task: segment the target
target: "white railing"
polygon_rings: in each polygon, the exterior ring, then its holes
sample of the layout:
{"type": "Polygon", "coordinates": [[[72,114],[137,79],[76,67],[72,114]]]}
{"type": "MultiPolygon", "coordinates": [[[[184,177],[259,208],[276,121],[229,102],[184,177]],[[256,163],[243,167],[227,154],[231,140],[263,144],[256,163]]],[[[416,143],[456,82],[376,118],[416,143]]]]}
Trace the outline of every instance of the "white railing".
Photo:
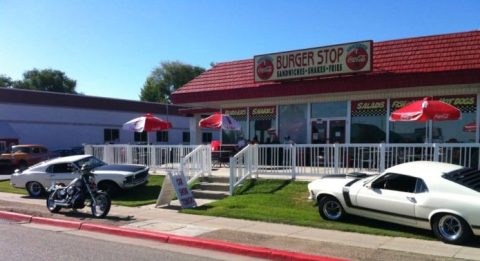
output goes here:
{"type": "MultiPolygon", "coordinates": [[[[319,144],[249,145],[239,152],[235,156],[230,158],[230,193],[248,177],[262,175],[273,175],[295,179],[298,176],[316,176],[357,172],[375,172],[379,173],[391,166],[410,161],[425,160],[451,163],[473,168],[480,169],[480,143],[422,144],[385,144],[319,144]]],[[[94,155],[110,164],[141,164],[148,165],[152,171],[160,170],[183,169],[186,176],[191,180],[201,175],[211,174],[211,149],[209,145],[142,145],[85,145],[85,153],[94,155]]]]}
{"type": "Polygon", "coordinates": [[[401,163],[420,160],[435,161],[451,163],[473,168],[480,169],[479,151],[480,145],[476,143],[464,144],[381,144],[303,144],[293,145],[289,144],[281,145],[250,145],[232,158],[230,162],[230,193],[246,178],[255,175],[273,175],[286,177],[294,179],[298,176],[318,176],[332,174],[342,174],[354,172],[373,172],[378,173],[382,172],[387,168],[401,163]]]}
{"type": "Polygon", "coordinates": [[[259,164],[258,159],[260,158],[258,152],[258,145],[249,145],[240,151],[234,156],[230,158],[229,164],[230,168],[230,190],[229,188],[230,195],[233,195],[234,188],[241,184],[245,179],[250,177],[254,174],[258,173],[258,168],[259,164]]]}
{"type": "Polygon", "coordinates": [[[180,163],[180,171],[182,171],[187,178],[189,184],[193,181],[200,176],[204,176],[206,173],[209,177],[211,174],[211,168],[212,164],[211,155],[211,145],[200,145],[184,157],[181,158],[180,163]]]}
{"type": "Polygon", "coordinates": [[[180,160],[199,146],[197,145],[139,145],[117,144],[111,145],[85,145],[84,148],[86,154],[90,154],[95,156],[109,164],[140,164],[149,166],[152,171],[161,170],[179,169],[180,165],[180,160]]]}

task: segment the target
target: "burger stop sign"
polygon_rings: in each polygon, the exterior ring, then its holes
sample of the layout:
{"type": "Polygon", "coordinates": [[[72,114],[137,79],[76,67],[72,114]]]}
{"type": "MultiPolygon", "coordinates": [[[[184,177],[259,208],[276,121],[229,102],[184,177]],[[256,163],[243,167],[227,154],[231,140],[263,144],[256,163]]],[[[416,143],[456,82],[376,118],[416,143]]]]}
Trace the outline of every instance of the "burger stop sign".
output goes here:
{"type": "Polygon", "coordinates": [[[293,51],[260,55],[254,57],[255,65],[255,82],[272,81],[278,81],[291,79],[315,77],[364,72],[368,72],[372,70],[372,41],[358,42],[315,48],[293,51]]]}

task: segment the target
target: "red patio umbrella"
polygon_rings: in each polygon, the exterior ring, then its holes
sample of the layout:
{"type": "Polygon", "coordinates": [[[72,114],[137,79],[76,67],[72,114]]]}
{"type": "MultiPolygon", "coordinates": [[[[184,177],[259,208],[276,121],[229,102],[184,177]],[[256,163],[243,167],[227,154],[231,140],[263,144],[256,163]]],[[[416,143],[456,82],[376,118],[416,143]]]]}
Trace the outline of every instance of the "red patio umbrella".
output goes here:
{"type": "Polygon", "coordinates": [[[436,121],[455,120],[459,119],[461,116],[460,110],[453,106],[449,104],[439,101],[431,100],[427,97],[422,100],[412,102],[401,108],[392,112],[390,117],[390,121],[417,121],[424,122],[430,120],[436,121]]]}
{"type": "Polygon", "coordinates": [[[169,122],[153,116],[152,114],[148,113],[146,115],[133,119],[125,123],[124,123],[122,128],[126,130],[138,132],[151,132],[165,130],[171,128],[172,128],[172,124],[169,122]]]}
{"type": "MultiPolygon", "coordinates": [[[[172,128],[172,124],[169,122],[161,119],[154,116],[150,113],[147,113],[146,115],[139,117],[133,119],[123,124],[123,129],[136,132],[149,132],[160,131],[172,128]]],[[[148,134],[147,136],[147,145],[148,143],[148,134]]]]}
{"type": "MultiPolygon", "coordinates": [[[[421,122],[436,121],[457,120],[461,117],[461,113],[459,109],[449,104],[439,101],[431,100],[428,96],[422,100],[412,102],[403,107],[399,109],[394,111],[390,116],[390,121],[416,121],[421,122]]],[[[427,133],[427,127],[426,130],[427,133]]]]}
{"type": "Polygon", "coordinates": [[[202,119],[199,123],[199,127],[204,128],[220,129],[229,130],[238,130],[242,129],[240,123],[230,116],[226,114],[214,113],[214,114],[206,118],[202,119]]]}

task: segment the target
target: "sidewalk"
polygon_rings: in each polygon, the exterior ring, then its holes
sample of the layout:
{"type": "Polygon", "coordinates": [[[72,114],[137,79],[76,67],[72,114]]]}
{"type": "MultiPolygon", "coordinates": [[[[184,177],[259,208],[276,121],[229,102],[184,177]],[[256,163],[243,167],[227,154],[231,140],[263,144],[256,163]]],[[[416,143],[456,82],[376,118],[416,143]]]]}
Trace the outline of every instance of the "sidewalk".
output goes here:
{"type": "MultiPolygon", "coordinates": [[[[366,260],[404,259],[410,261],[413,257],[417,260],[440,260],[456,258],[475,260],[480,260],[480,248],[478,244],[474,246],[458,246],[445,244],[439,241],[429,241],[423,240],[369,235],[288,225],[215,217],[191,215],[178,213],[176,209],[162,208],[156,208],[152,205],[134,208],[118,206],[113,206],[108,216],[114,217],[118,220],[131,220],[118,225],[122,227],[161,232],[174,235],[189,236],[205,239],[219,240],[236,243],[315,255],[324,255],[332,257],[366,260]]],[[[45,200],[28,198],[21,195],[6,193],[0,193],[0,200],[8,202],[15,202],[19,204],[28,204],[29,209],[38,209],[48,213],[45,207],[45,200]]],[[[65,218],[67,210],[59,214],[55,214],[52,218],[65,218]]]]}

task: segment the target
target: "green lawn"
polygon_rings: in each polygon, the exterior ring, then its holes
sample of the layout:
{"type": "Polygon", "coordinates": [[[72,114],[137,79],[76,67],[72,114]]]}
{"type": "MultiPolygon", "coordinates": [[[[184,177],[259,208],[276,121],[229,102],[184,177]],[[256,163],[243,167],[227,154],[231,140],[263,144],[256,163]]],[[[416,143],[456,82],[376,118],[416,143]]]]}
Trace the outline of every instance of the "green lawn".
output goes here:
{"type": "Polygon", "coordinates": [[[304,226],[380,235],[407,237],[427,239],[432,239],[431,233],[428,231],[357,217],[350,216],[340,222],[326,221],[320,218],[317,207],[314,202],[307,200],[307,182],[276,180],[249,180],[242,187],[238,188],[234,197],[230,197],[195,209],[186,209],[181,211],[184,213],[245,219],[304,226]]]}
{"type": "MultiPolygon", "coordinates": [[[[112,198],[112,204],[132,207],[145,205],[150,204],[154,204],[159,194],[164,178],[164,176],[154,175],[149,177],[149,181],[147,185],[142,186],[124,191],[120,191],[118,196],[112,198]]],[[[0,181],[0,192],[4,192],[15,193],[19,194],[28,195],[27,191],[24,189],[18,189],[11,186],[9,181],[0,181]]]]}
{"type": "Polygon", "coordinates": [[[27,191],[25,189],[21,189],[15,188],[10,185],[10,181],[8,180],[4,181],[0,181],[0,192],[16,193],[17,194],[28,195],[27,191]]]}
{"type": "MultiPolygon", "coordinates": [[[[250,180],[237,189],[235,196],[193,209],[185,209],[180,212],[193,214],[215,216],[280,223],[312,227],[381,235],[427,239],[433,239],[431,232],[427,231],[363,218],[350,216],[340,222],[326,221],[320,218],[315,202],[307,201],[307,182],[284,180],[250,180]]],[[[121,192],[119,196],[112,199],[113,204],[132,207],[155,203],[160,191],[164,176],[150,176],[148,185],[121,192]]],[[[27,195],[25,189],[15,189],[10,186],[9,181],[2,181],[0,185],[0,191],[27,195]]]]}
{"type": "Polygon", "coordinates": [[[156,201],[159,195],[164,178],[164,176],[156,175],[149,176],[149,180],[148,184],[131,189],[120,192],[116,197],[112,198],[112,204],[131,207],[139,206],[156,203],[156,201]]]}

